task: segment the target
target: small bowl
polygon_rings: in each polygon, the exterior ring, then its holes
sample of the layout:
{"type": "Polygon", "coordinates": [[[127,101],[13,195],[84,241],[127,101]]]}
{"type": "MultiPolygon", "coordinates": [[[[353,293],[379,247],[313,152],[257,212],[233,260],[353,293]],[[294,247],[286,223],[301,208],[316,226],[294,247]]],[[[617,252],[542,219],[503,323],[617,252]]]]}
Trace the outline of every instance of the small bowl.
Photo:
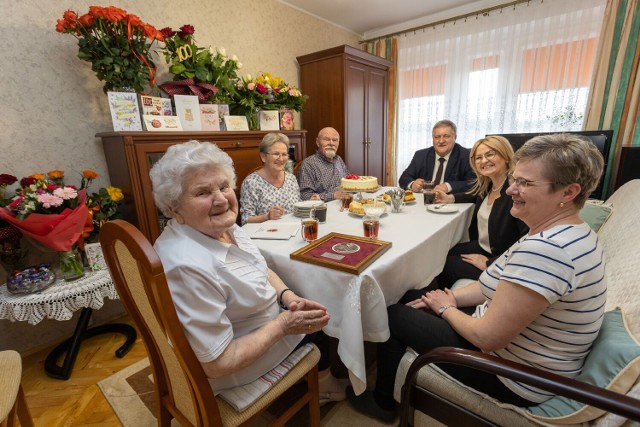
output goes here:
{"type": "Polygon", "coordinates": [[[49,264],[39,264],[37,265],[30,266],[22,270],[17,270],[10,274],[7,281],[7,288],[11,294],[26,294],[38,292],[43,290],[55,283],[56,279],[55,273],[51,268],[49,264]]]}

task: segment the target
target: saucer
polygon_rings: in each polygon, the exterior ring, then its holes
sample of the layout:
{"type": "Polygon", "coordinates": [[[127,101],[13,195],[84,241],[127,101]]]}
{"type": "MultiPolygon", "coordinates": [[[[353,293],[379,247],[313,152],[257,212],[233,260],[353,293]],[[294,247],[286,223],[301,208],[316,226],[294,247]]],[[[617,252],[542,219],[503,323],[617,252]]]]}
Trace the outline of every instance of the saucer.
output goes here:
{"type": "Polygon", "coordinates": [[[459,211],[459,208],[457,206],[446,204],[434,204],[430,205],[427,205],[427,210],[433,213],[446,214],[454,213],[459,211]]]}

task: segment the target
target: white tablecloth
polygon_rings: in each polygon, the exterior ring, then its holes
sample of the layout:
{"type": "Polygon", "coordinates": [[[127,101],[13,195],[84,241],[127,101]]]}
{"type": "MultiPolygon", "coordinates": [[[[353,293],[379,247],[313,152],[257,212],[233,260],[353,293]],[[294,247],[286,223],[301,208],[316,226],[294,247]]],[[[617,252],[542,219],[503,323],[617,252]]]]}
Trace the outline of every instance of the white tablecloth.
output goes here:
{"type": "MultiPolygon", "coordinates": [[[[326,306],[332,318],[324,331],[329,335],[339,339],[338,354],[349,371],[350,379],[356,393],[362,393],[366,388],[366,371],[363,341],[382,342],[388,340],[389,334],[386,306],[398,301],[407,290],[425,287],[442,270],[448,250],[467,236],[467,228],[473,211],[472,204],[455,204],[460,209],[457,213],[441,214],[428,212],[423,204],[422,194],[417,194],[417,202],[403,206],[401,213],[391,213],[391,207],[380,221],[379,239],[392,242],[392,247],[370,265],[359,276],[332,269],[290,259],[288,255],[306,245],[299,233],[288,240],[254,240],[272,270],[276,272],[291,289],[301,296],[320,302],[326,306]]],[[[363,237],[362,218],[345,211],[341,212],[338,200],[328,203],[327,222],[319,225],[319,237],[335,232],[363,237]]],[[[280,220],[268,223],[283,223],[300,222],[299,218],[288,215],[280,220]]],[[[250,234],[261,224],[246,224],[243,228],[250,234]]]]}
{"type": "Polygon", "coordinates": [[[48,288],[40,292],[31,294],[11,294],[5,286],[0,286],[0,319],[7,319],[11,321],[27,321],[30,325],[35,325],[45,318],[63,321],[71,319],[74,311],[87,307],[94,309],[100,309],[103,305],[103,298],[115,299],[119,298],[112,281],[109,271],[107,269],[94,272],[87,272],[84,277],[75,281],[67,282],[58,278],[55,283],[48,288]]]}

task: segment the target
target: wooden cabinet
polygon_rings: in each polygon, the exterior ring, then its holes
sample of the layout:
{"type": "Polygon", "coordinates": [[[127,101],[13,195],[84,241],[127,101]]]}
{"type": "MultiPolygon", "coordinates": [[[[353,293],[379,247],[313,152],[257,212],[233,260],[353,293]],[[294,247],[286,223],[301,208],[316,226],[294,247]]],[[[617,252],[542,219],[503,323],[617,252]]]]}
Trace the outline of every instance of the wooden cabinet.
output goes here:
{"type": "Polygon", "coordinates": [[[306,150],[307,156],[315,153],[317,148],[315,141],[319,130],[328,126],[334,127],[340,134],[341,140],[339,151],[351,172],[356,174],[376,176],[382,184],[386,182],[386,162],[388,95],[390,61],[349,46],[345,45],[298,57],[300,68],[300,86],[303,93],[309,95],[302,117],[303,126],[309,133],[306,150]]]}
{"type": "MultiPolygon", "coordinates": [[[[239,194],[240,186],[245,177],[262,164],[259,155],[259,143],[267,132],[263,131],[251,131],[249,132],[113,132],[96,134],[102,141],[110,177],[111,185],[121,188],[125,196],[121,209],[124,219],[135,224],[147,237],[153,243],[160,233],[166,220],[156,208],[153,200],[149,169],[159,159],[171,145],[191,140],[208,141],[216,144],[233,158],[237,181],[236,193],[239,194]]],[[[294,162],[303,159],[305,152],[306,130],[282,131],[290,139],[290,151],[295,153],[294,162]]]]}

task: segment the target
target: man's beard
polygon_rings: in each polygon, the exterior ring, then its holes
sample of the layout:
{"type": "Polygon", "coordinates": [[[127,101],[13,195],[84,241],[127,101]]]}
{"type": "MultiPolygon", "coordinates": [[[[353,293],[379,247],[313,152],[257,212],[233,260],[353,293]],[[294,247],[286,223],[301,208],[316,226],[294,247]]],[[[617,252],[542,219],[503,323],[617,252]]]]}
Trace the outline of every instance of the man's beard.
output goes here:
{"type": "Polygon", "coordinates": [[[331,149],[326,149],[322,151],[324,155],[327,159],[333,159],[336,155],[336,151],[331,149]]]}

